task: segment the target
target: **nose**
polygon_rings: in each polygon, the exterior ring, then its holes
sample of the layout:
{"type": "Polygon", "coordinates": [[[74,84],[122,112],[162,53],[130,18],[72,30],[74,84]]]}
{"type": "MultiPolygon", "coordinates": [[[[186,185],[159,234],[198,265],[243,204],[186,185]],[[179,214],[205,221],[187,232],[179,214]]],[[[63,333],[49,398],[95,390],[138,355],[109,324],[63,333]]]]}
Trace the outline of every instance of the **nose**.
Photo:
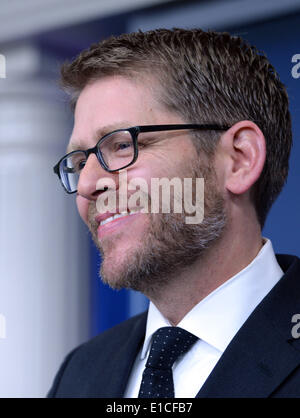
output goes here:
{"type": "Polygon", "coordinates": [[[115,181],[115,173],[110,173],[103,169],[97,158],[95,154],[91,154],[88,158],[85,165],[80,174],[77,189],[77,194],[87,199],[96,201],[98,196],[106,187],[111,187],[111,180],[115,181]],[[96,185],[101,178],[101,189],[96,185]],[[107,186],[105,184],[105,180],[107,177],[107,186]]]}

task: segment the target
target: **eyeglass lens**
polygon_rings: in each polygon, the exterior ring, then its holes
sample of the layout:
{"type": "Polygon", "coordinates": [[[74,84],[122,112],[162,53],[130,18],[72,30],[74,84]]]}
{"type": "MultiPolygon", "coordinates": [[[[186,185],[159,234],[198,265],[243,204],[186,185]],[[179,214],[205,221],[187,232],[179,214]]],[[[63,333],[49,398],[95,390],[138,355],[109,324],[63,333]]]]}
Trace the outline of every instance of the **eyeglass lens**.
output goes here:
{"type": "Polygon", "coordinates": [[[130,164],[134,158],[134,145],[132,137],[129,131],[123,130],[125,131],[119,131],[106,136],[104,140],[99,144],[99,150],[106,165],[110,170],[117,170],[130,164]]]}
{"type": "MultiPolygon", "coordinates": [[[[106,166],[110,170],[118,170],[130,164],[134,159],[135,152],[134,149],[134,144],[131,133],[125,130],[123,131],[118,131],[107,135],[99,145],[98,150],[106,166]]],[[[73,192],[77,190],[77,187],[81,170],[84,168],[86,161],[86,156],[84,152],[80,151],[75,151],[61,161],[60,170],[61,179],[64,185],[69,192],[73,192]]]]}

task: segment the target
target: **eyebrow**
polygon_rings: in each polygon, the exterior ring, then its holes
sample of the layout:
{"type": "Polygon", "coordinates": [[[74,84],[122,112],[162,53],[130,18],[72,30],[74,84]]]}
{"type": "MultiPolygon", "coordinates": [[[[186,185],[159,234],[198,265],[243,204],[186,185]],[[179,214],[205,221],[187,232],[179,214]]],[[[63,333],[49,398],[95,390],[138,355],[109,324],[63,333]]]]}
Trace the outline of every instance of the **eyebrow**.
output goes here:
{"type": "MultiPolygon", "coordinates": [[[[107,125],[97,129],[94,136],[95,144],[104,136],[109,133],[119,129],[124,129],[133,126],[131,122],[125,121],[107,125]]],[[[81,140],[75,140],[68,144],[66,152],[69,153],[78,150],[83,150],[85,149],[79,145],[83,141],[81,140]]]]}

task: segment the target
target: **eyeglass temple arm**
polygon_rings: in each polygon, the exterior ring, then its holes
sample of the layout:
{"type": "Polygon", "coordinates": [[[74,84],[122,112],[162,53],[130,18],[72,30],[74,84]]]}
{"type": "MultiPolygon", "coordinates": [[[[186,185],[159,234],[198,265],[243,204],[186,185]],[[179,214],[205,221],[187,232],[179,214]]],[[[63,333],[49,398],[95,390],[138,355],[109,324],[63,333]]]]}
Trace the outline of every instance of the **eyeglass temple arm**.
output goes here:
{"type": "Polygon", "coordinates": [[[179,130],[189,129],[206,130],[222,130],[220,131],[228,130],[231,126],[212,124],[176,124],[172,125],[156,125],[138,126],[134,128],[139,132],[154,132],[158,131],[179,130]]]}

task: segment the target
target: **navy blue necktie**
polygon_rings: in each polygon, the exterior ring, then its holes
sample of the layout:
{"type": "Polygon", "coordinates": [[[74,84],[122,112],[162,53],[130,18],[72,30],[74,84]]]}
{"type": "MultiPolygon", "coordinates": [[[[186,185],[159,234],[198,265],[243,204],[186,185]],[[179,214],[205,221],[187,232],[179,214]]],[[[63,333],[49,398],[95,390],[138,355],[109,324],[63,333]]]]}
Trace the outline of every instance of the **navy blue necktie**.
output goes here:
{"type": "Polygon", "coordinates": [[[139,398],[174,398],[174,387],[172,371],[172,366],[177,359],[188,351],[198,338],[185,330],[178,327],[164,327],[157,330],[153,335],[152,345],[142,378],[142,381],[139,393],[139,398]]]}

